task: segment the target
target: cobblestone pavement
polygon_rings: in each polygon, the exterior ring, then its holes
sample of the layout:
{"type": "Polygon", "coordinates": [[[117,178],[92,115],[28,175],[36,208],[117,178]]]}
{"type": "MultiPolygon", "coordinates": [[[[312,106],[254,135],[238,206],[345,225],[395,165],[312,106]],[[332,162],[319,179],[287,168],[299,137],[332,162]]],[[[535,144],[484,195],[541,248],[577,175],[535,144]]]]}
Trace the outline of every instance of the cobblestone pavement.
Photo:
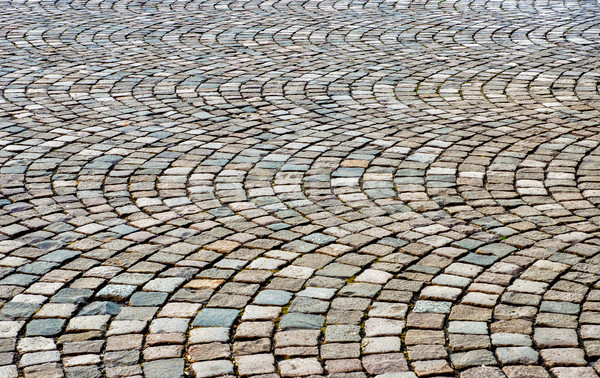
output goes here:
{"type": "Polygon", "coordinates": [[[404,378],[430,376],[483,377],[598,377],[600,347],[600,4],[593,0],[417,1],[401,0],[104,0],[0,1],[0,377],[179,377],[250,376],[266,378],[307,376],[404,378]]]}

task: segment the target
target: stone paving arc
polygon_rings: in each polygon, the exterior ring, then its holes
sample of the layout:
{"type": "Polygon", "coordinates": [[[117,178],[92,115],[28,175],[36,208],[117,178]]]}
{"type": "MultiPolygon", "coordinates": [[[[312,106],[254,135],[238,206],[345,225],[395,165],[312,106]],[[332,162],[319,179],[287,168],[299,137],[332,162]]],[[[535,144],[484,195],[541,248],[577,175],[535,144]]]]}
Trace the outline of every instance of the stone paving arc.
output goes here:
{"type": "Polygon", "coordinates": [[[333,378],[498,377],[598,377],[600,373],[600,71],[600,3],[594,0],[444,0],[93,0],[0,0],[0,377],[329,377],[333,378]]]}

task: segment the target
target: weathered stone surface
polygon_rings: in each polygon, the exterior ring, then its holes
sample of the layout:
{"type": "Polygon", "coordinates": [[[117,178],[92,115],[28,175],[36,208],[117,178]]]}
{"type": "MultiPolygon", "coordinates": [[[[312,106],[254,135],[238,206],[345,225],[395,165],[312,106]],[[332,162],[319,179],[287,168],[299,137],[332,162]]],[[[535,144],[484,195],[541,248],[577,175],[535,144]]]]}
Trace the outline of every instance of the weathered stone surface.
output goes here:
{"type": "Polygon", "coordinates": [[[0,3],[0,377],[257,377],[406,378],[443,376],[480,377],[586,377],[600,374],[600,138],[598,1],[494,1],[216,1],[39,0],[0,3]]]}

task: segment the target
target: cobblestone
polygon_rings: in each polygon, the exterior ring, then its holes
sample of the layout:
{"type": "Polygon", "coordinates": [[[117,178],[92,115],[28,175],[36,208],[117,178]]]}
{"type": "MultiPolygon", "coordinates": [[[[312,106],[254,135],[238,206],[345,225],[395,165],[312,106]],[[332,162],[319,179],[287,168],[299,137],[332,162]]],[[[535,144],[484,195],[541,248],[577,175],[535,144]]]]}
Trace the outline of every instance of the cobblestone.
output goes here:
{"type": "Polygon", "coordinates": [[[439,376],[476,377],[597,377],[600,372],[600,100],[598,82],[600,2],[594,0],[550,1],[318,0],[295,1],[115,0],[0,0],[0,377],[256,377],[402,378],[439,376]]]}

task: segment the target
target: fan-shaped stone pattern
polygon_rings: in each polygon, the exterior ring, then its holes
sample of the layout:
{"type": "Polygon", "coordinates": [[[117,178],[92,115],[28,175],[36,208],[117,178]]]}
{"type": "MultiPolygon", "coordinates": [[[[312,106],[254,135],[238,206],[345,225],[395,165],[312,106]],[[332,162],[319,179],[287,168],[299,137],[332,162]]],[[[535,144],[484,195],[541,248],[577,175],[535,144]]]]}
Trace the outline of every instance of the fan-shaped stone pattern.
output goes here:
{"type": "Polygon", "coordinates": [[[0,377],[242,376],[247,377],[496,377],[597,376],[600,372],[600,301],[598,260],[600,249],[600,102],[599,79],[600,7],[597,1],[420,1],[246,0],[0,1],[0,377]]]}

